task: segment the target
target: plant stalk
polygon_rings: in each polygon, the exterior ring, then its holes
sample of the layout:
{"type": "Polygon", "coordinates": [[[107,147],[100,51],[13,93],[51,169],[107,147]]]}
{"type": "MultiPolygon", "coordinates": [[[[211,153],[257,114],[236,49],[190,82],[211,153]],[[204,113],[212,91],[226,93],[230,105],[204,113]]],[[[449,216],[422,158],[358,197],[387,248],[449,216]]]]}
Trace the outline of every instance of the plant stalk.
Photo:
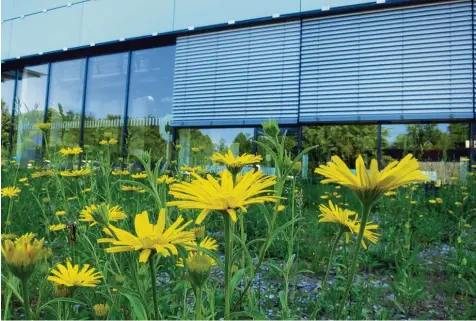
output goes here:
{"type": "Polygon", "coordinates": [[[27,277],[21,279],[22,287],[22,291],[25,314],[25,320],[32,320],[31,316],[30,303],[29,290],[28,286],[28,282],[29,278],[27,277]]]}
{"type": "Polygon", "coordinates": [[[354,248],[354,254],[353,252],[351,267],[347,282],[337,316],[337,319],[342,319],[342,314],[344,310],[348,295],[352,286],[353,281],[357,266],[358,261],[358,257],[360,250],[361,246],[361,242],[363,238],[366,226],[367,221],[369,216],[372,205],[362,204],[362,216],[359,234],[354,248]]]}
{"type": "Polygon", "coordinates": [[[202,313],[202,287],[198,287],[195,293],[196,300],[195,305],[195,320],[203,320],[202,313]]]}
{"type": "Polygon", "coordinates": [[[154,308],[154,316],[157,321],[159,317],[157,297],[157,293],[156,282],[157,282],[156,277],[156,272],[155,268],[154,259],[155,256],[151,254],[148,260],[149,262],[150,273],[153,298],[154,308]]]}
{"type": "Polygon", "coordinates": [[[230,220],[230,216],[226,213],[223,214],[224,220],[224,227],[225,249],[225,304],[224,319],[229,321],[230,317],[231,297],[231,290],[230,286],[232,262],[231,263],[232,251],[232,247],[231,230],[232,226],[230,220]]]}

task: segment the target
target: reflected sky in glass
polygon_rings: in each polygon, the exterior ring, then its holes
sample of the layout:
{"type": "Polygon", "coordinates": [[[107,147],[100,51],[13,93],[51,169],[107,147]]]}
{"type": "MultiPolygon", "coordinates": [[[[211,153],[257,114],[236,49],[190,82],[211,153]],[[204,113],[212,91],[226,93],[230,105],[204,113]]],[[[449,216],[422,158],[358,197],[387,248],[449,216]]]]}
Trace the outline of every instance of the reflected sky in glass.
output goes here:
{"type": "Polygon", "coordinates": [[[131,118],[162,117],[172,114],[173,92],[174,63],[175,53],[175,46],[170,46],[137,51],[132,53],[128,117],[131,118]]]}
{"type": "Polygon", "coordinates": [[[15,71],[5,71],[7,72],[2,72],[1,77],[1,98],[8,110],[11,112],[13,103],[13,99],[15,80],[15,71]]]}
{"type": "Polygon", "coordinates": [[[32,110],[44,110],[44,106],[45,102],[48,70],[48,64],[42,64],[44,65],[30,66],[24,68],[22,74],[22,80],[21,89],[19,97],[20,101],[20,113],[25,113],[32,110]]]}

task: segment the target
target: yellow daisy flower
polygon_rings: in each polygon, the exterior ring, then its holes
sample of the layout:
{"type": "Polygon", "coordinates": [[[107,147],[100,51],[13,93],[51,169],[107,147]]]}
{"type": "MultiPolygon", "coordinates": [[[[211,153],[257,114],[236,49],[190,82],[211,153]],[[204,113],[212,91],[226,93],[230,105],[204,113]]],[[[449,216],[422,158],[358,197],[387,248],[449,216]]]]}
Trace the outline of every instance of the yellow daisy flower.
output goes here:
{"type": "Polygon", "coordinates": [[[275,176],[264,176],[260,170],[256,172],[252,171],[245,173],[237,184],[233,186],[232,174],[228,171],[224,171],[220,173],[221,179],[220,183],[210,175],[205,179],[194,173],[190,174],[196,179],[191,182],[178,183],[171,185],[169,194],[180,200],[168,202],[166,206],[176,206],[182,209],[200,209],[202,210],[196,220],[196,224],[200,224],[212,210],[225,212],[229,214],[234,223],[237,221],[236,209],[240,209],[246,213],[246,207],[252,204],[268,202],[277,202],[278,197],[271,195],[262,195],[265,193],[275,192],[266,188],[273,186],[276,182],[275,176]]]}
{"type": "Polygon", "coordinates": [[[87,206],[82,210],[80,214],[79,221],[88,222],[92,226],[99,224],[106,226],[108,226],[110,221],[117,221],[122,220],[127,218],[127,216],[122,209],[118,206],[112,206],[109,204],[103,204],[97,205],[91,204],[93,205],[87,206]]]}
{"type": "Polygon", "coordinates": [[[177,180],[173,177],[171,177],[167,175],[163,175],[158,178],[157,179],[157,183],[161,183],[170,184],[175,182],[177,180]]]}
{"type": "Polygon", "coordinates": [[[108,304],[95,304],[93,307],[94,312],[96,316],[101,318],[107,316],[107,315],[109,312],[109,308],[108,304]]]}
{"type": "Polygon", "coordinates": [[[113,226],[109,227],[117,239],[109,238],[99,239],[97,243],[112,243],[113,247],[106,248],[106,252],[111,253],[134,251],[140,251],[139,262],[146,262],[151,254],[159,253],[164,256],[178,255],[177,245],[186,245],[195,240],[195,235],[193,231],[183,231],[193,221],[189,221],[183,224],[184,220],[181,216],[170,226],[166,230],[165,226],[166,222],[166,213],[165,209],[161,209],[158,216],[158,220],[156,225],[150,223],[148,213],[145,211],[135,216],[135,223],[134,221],[136,236],[125,230],[120,229],[113,226]]]}
{"type": "Polygon", "coordinates": [[[90,168],[86,168],[84,169],[68,171],[61,171],[60,174],[61,176],[66,177],[75,177],[75,178],[89,175],[92,172],[90,168]]]}
{"type": "Polygon", "coordinates": [[[395,161],[391,163],[381,171],[378,170],[378,164],[376,159],[372,159],[370,166],[370,171],[367,171],[363,158],[359,156],[356,161],[356,175],[354,175],[340,157],[336,156],[332,156],[332,161],[315,169],[315,173],[319,174],[327,178],[321,183],[336,183],[351,188],[357,195],[362,203],[370,205],[374,203],[383,193],[393,190],[399,187],[413,182],[426,181],[427,177],[420,169],[418,161],[414,159],[412,154],[409,154],[400,161],[395,161]]]}
{"type": "Polygon", "coordinates": [[[48,226],[49,230],[54,232],[62,230],[66,228],[66,225],[64,224],[54,224],[52,225],[48,226]]]}
{"type": "Polygon", "coordinates": [[[18,195],[21,191],[19,188],[15,187],[3,187],[5,188],[1,188],[1,197],[7,197],[12,198],[18,196],[18,195]]]}
{"type": "Polygon", "coordinates": [[[132,174],[131,177],[135,179],[143,179],[147,178],[147,174],[145,173],[135,173],[137,174],[132,174]]]}
{"type": "Polygon", "coordinates": [[[55,174],[56,173],[52,170],[43,170],[45,171],[41,171],[33,173],[32,173],[31,177],[34,178],[38,178],[51,176],[55,174]]]}
{"type": "Polygon", "coordinates": [[[228,170],[235,174],[241,171],[242,168],[246,165],[250,165],[258,163],[262,161],[262,157],[258,155],[258,156],[247,154],[246,153],[240,156],[236,157],[233,154],[231,150],[228,150],[227,154],[218,153],[218,152],[214,153],[210,159],[213,161],[220,163],[226,166],[228,170]]]}
{"type": "Polygon", "coordinates": [[[117,176],[124,176],[129,175],[129,171],[127,170],[113,170],[111,173],[112,175],[117,176]]]}
{"type": "Polygon", "coordinates": [[[66,156],[70,156],[77,155],[83,152],[82,148],[80,147],[75,147],[71,148],[70,147],[66,148],[63,148],[59,151],[61,155],[66,156]]]}
{"type": "Polygon", "coordinates": [[[59,285],[63,285],[69,287],[96,287],[100,283],[100,279],[102,276],[100,272],[95,272],[95,268],[88,268],[91,266],[89,264],[85,264],[81,270],[79,270],[79,265],[72,265],[69,259],[66,263],[66,267],[62,264],[57,264],[55,269],[51,269],[51,275],[47,279],[52,282],[59,285]]]}
{"type": "Polygon", "coordinates": [[[145,189],[141,188],[137,186],[130,186],[124,185],[122,186],[121,187],[121,191],[132,192],[145,193],[145,189]]]}
{"type": "Polygon", "coordinates": [[[54,213],[58,216],[62,216],[66,214],[66,211],[62,210],[59,210],[54,213]]]}
{"type": "Polygon", "coordinates": [[[38,124],[34,124],[34,127],[43,131],[49,130],[51,127],[51,123],[36,123],[38,124]]]}

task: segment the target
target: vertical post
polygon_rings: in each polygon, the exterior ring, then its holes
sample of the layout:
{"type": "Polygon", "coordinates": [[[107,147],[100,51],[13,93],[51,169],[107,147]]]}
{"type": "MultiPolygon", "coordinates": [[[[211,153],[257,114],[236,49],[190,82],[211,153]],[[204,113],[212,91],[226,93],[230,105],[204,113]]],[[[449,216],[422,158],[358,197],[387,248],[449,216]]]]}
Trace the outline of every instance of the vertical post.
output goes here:
{"type": "Polygon", "coordinates": [[[125,160],[127,156],[127,140],[128,130],[127,132],[128,114],[129,97],[130,89],[130,77],[131,69],[132,51],[128,51],[128,57],[127,62],[128,60],[126,79],[125,102],[124,107],[122,133],[122,143],[121,147],[122,147],[121,153],[122,159],[121,166],[124,170],[125,160]]]}
{"type": "Polygon", "coordinates": [[[377,129],[377,160],[379,169],[382,168],[382,138],[381,140],[382,133],[381,129],[381,125],[379,122],[377,129]]]}
{"type": "Polygon", "coordinates": [[[176,145],[175,143],[177,139],[177,129],[174,127],[170,127],[171,135],[171,155],[170,159],[171,161],[175,160],[176,156],[176,152],[175,145],[176,145]]]}
{"type": "Polygon", "coordinates": [[[255,127],[252,129],[254,130],[253,135],[253,154],[256,155],[257,153],[257,144],[256,142],[258,138],[258,129],[259,128],[255,127]]]}
{"type": "MultiPolygon", "coordinates": [[[[48,117],[49,91],[50,87],[51,69],[51,63],[48,63],[47,74],[46,91],[45,98],[44,115],[43,122],[46,123],[48,122],[48,117]]],[[[47,142],[46,139],[48,138],[45,131],[45,134],[42,133],[42,147],[40,152],[41,154],[41,159],[45,158],[46,150],[46,146],[47,142]]],[[[52,128],[50,128],[49,135],[51,138],[51,132],[52,128]]]]}
{"type": "MultiPolygon", "coordinates": [[[[79,146],[84,149],[84,139],[85,117],[86,102],[87,92],[87,88],[89,69],[89,57],[85,57],[85,67],[83,83],[83,92],[81,106],[80,124],[79,141],[79,146]]],[[[77,165],[81,166],[81,160],[82,162],[84,155],[84,151],[82,154],[81,152],[79,159],[79,164],[77,165]]]]}
{"type": "Polygon", "coordinates": [[[297,130],[298,145],[297,147],[298,151],[297,152],[298,154],[301,153],[302,149],[302,126],[299,126],[297,130]]]}
{"type": "Polygon", "coordinates": [[[13,97],[13,101],[11,102],[12,106],[11,115],[11,123],[10,128],[9,139],[8,158],[10,159],[12,158],[13,148],[13,141],[15,130],[15,119],[17,103],[17,98],[18,82],[20,70],[16,68],[15,73],[14,86],[13,97]]]}

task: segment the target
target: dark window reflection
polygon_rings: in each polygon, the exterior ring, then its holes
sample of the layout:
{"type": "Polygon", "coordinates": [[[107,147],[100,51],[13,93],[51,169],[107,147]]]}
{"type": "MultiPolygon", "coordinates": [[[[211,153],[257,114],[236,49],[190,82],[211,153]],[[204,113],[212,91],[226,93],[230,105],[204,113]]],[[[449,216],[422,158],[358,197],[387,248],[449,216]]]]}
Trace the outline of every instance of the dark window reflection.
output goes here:
{"type": "Polygon", "coordinates": [[[128,60],[127,53],[116,54],[96,57],[89,59],[86,99],[85,119],[84,144],[86,152],[92,154],[91,156],[95,157],[99,151],[109,148],[112,154],[112,158],[116,161],[120,154],[123,112],[124,114],[127,71],[128,60]],[[111,145],[100,144],[101,141],[112,141],[115,143],[111,145]]]}
{"type": "Polygon", "coordinates": [[[84,86],[85,64],[85,59],[80,59],[62,62],[53,63],[51,67],[51,77],[50,75],[48,118],[52,123],[52,128],[49,143],[49,148],[53,150],[64,147],[71,147],[79,145],[79,139],[81,114],[84,86]]]}
{"type": "Polygon", "coordinates": [[[152,158],[155,160],[162,158],[164,160],[168,159],[170,154],[170,134],[168,125],[171,121],[172,111],[173,84],[174,62],[175,47],[171,46],[138,51],[132,53],[128,111],[128,137],[127,141],[128,155],[140,154],[144,151],[151,151],[152,158]]]}
{"type": "Polygon", "coordinates": [[[1,135],[2,143],[2,148],[1,153],[2,159],[9,157],[10,141],[10,135],[12,124],[12,120],[11,115],[14,102],[13,100],[15,81],[15,71],[6,71],[1,73],[1,101],[2,137],[1,135]]]}
{"type": "Polygon", "coordinates": [[[41,130],[34,125],[36,125],[44,122],[44,116],[48,70],[48,64],[32,66],[24,68],[21,74],[21,89],[19,85],[17,90],[19,93],[17,100],[17,107],[15,121],[18,125],[15,127],[18,128],[16,140],[16,161],[25,162],[29,160],[39,159],[41,156],[41,150],[43,135],[48,136],[50,130],[41,130]]]}

